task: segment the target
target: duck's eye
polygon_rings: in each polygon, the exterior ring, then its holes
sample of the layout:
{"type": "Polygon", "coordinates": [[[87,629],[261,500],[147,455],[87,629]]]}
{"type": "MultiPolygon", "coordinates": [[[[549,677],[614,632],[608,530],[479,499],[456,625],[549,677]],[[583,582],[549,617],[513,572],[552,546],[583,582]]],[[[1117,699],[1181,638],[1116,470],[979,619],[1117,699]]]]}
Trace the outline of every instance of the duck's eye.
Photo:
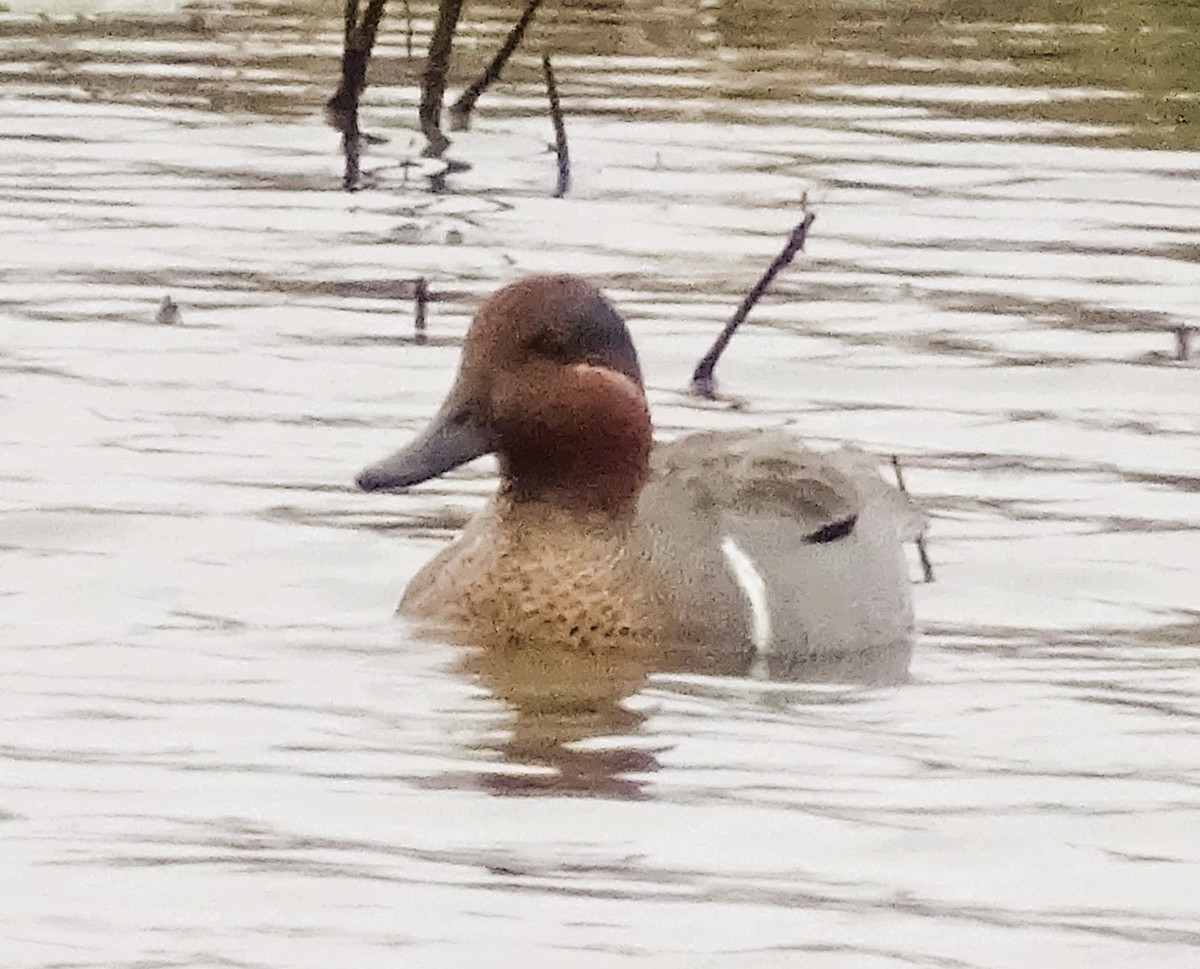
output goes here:
{"type": "Polygon", "coordinates": [[[547,328],[542,328],[532,335],[524,343],[525,349],[530,353],[549,358],[556,361],[567,362],[569,355],[567,347],[556,332],[547,328]]]}

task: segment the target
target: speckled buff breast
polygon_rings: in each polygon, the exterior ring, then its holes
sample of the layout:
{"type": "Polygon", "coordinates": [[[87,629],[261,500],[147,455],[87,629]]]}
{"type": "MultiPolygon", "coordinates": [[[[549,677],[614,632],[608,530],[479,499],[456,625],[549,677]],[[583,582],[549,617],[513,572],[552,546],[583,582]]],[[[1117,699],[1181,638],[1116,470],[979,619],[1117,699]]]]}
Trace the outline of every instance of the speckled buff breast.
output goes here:
{"type": "Polygon", "coordinates": [[[668,636],[672,630],[652,583],[648,582],[644,564],[628,548],[629,523],[615,523],[596,516],[582,518],[552,507],[522,505],[500,495],[468,525],[461,537],[432,561],[411,581],[398,608],[401,615],[454,630],[454,638],[495,647],[552,647],[598,654],[648,646],[668,636]]]}

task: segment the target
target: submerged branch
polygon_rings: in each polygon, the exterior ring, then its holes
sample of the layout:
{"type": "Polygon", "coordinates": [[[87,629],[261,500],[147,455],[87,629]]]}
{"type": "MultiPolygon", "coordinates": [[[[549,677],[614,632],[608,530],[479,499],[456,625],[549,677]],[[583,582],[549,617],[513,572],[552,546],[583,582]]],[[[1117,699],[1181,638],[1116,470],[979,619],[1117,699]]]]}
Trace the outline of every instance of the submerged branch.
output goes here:
{"type": "Polygon", "coordinates": [[[502,72],[508,61],[519,45],[537,10],[544,0],[530,0],[523,12],[512,28],[491,62],[474,82],[465,89],[450,109],[451,130],[465,130],[469,124],[469,118],[477,100],[492,83],[500,78],[502,72]]]}
{"type": "MultiPolygon", "coordinates": [[[[915,541],[923,573],[925,583],[932,583],[934,579],[934,574],[931,562],[927,551],[924,533],[923,531],[916,536],[915,541]]],[[[898,456],[892,454],[891,463],[896,477],[898,489],[907,497],[909,495],[898,456]]]]}
{"type": "Polygon", "coordinates": [[[426,340],[428,291],[428,285],[425,277],[420,277],[416,282],[414,292],[415,312],[414,327],[416,344],[423,344],[426,340]]]}
{"type": "Polygon", "coordinates": [[[441,130],[441,118],[452,44],[454,35],[463,5],[463,0],[440,0],[422,80],[419,119],[421,129],[428,143],[423,153],[427,157],[440,158],[451,143],[441,130]]]}
{"type": "Polygon", "coordinates": [[[761,298],[780,271],[792,262],[796,254],[803,249],[808,231],[815,218],[815,213],[807,211],[805,203],[805,217],[792,231],[783,249],[766,269],[758,281],[746,295],[738,308],[705,356],[698,364],[692,376],[691,389],[693,394],[710,399],[715,399],[715,383],[713,374],[718,360],[738,328],[761,298]]]}
{"type": "Polygon", "coordinates": [[[403,0],[403,5],[406,21],[405,44],[407,61],[411,63],[413,56],[413,48],[414,30],[413,17],[410,0],[403,0]]]}
{"type": "Polygon", "coordinates": [[[555,79],[549,55],[544,53],[542,61],[551,117],[555,134],[555,144],[558,175],[554,198],[563,198],[569,189],[571,178],[569,153],[564,122],[555,79]]]}
{"type": "Polygon", "coordinates": [[[1185,324],[1181,324],[1175,329],[1176,355],[1176,360],[1180,362],[1186,362],[1190,360],[1190,343],[1194,328],[1185,324]]]}
{"type": "Polygon", "coordinates": [[[341,81],[337,90],[326,104],[326,118],[331,125],[341,132],[345,167],[342,186],[348,191],[354,191],[358,186],[362,137],[358,122],[358,110],[361,97],[366,85],[366,72],[384,9],[386,0],[370,0],[359,20],[359,0],[346,0],[344,11],[344,33],[341,81]]]}

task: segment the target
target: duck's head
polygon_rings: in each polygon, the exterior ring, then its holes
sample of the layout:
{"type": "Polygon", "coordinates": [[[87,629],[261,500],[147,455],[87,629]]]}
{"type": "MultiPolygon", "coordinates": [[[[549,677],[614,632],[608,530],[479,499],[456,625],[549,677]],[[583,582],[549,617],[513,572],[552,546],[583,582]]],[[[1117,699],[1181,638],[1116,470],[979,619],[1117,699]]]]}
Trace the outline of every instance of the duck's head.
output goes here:
{"type": "Polygon", "coordinates": [[[575,276],[556,275],[525,278],[501,289],[482,305],[468,331],[456,380],[440,410],[421,434],[404,448],[360,473],[357,484],[366,491],[407,487],[440,475],[486,453],[496,453],[501,466],[501,493],[516,502],[543,502],[575,513],[598,513],[617,520],[631,515],[648,474],[652,430],[636,352],[624,322],[595,286],[575,276]]]}

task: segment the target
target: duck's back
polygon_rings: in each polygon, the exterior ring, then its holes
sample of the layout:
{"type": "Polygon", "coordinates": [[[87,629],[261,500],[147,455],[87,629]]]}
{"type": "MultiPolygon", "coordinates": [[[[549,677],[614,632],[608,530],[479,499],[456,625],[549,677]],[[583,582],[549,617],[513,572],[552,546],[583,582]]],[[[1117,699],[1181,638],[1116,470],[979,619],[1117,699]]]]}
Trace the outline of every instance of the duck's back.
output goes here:
{"type": "Polygon", "coordinates": [[[721,651],[777,666],[816,657],[847,656],[909,642],[913,627],[909,578],[901,541],[918,531],[922,520],[904,496],[882,482],[872,458],[850,448],[822,454],[811,450],[786,430],[696,433],[655,451],[651,478],[639,504],[639,544],[671,600],[684,634],[710,653],[721,651]]]}

